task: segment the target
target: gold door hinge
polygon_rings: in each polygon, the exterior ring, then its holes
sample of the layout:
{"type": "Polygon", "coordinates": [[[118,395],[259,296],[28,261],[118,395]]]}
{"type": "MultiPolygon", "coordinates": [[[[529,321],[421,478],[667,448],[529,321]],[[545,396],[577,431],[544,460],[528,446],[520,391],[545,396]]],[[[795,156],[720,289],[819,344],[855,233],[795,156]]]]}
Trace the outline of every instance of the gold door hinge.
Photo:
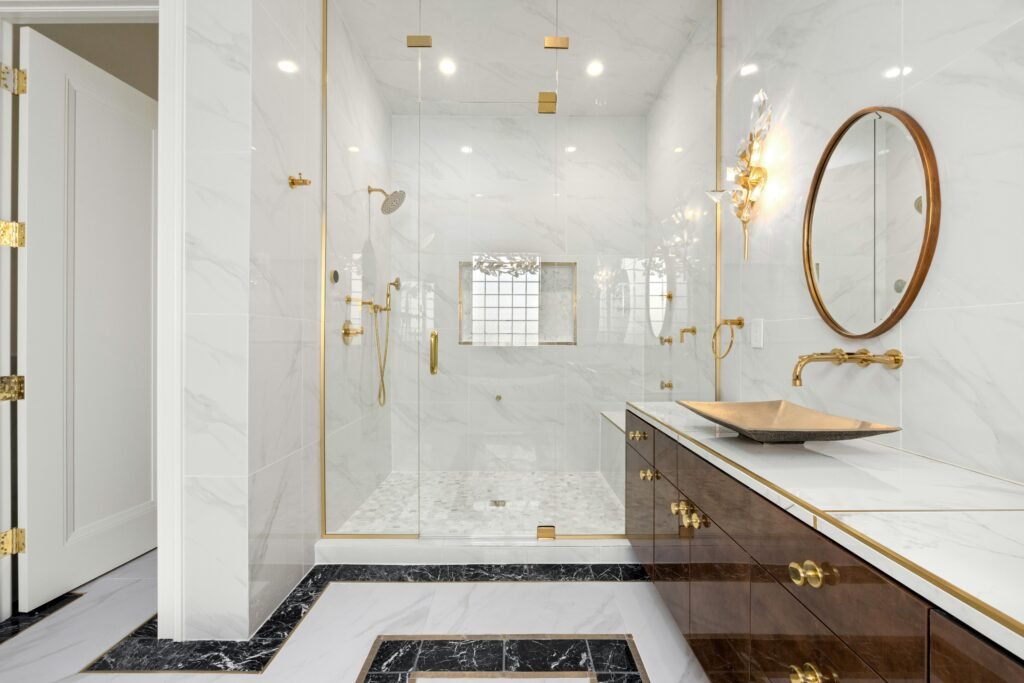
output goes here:
{"type": "Polygon", "coordinates": [[[24,553],[26,548],[26,533],[24,529],[20,528],[13,528],[0,533],[0,556],[6,556],[24,553]]]}
{"type": "Polygon", "coordinates": [[[25,223],[10,221],[0,221],[0,246],[15,248],[21,248],[25,246],[25,223]]]}
{"type": "Polygon", "coordinates": [[[0,401],[19,401],[25,399],[25,378],[21,376],[0,376],[0,401]]]}
{"type": "Polygon", "coordinates": [[[23,70],[9,66],[5,64],[0,64],[0,88],[9,92],[14,95],[22,95],[27,93],[27,72],[23,70]]]}

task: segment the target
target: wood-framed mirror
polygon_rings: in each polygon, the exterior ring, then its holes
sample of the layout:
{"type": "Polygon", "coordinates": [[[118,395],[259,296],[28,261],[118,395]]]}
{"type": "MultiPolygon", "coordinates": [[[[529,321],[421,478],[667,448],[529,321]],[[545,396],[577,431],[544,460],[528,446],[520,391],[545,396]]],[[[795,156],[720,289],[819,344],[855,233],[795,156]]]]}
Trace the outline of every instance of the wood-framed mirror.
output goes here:
{"type": "Polygon", "coordinates": [[[855,113],[843,123],[829,141],[815,171],[804,215],[803,256],[805,275],[812,300],[822,319],[836,332],[848,338],[862,339],[878,336],[895,326],[910,308],[919,293],[930,266],[938,238],[941,204],[938,174],[933,148],[922,127],[904,111],[888,107],[868,107],[855,113]]]}

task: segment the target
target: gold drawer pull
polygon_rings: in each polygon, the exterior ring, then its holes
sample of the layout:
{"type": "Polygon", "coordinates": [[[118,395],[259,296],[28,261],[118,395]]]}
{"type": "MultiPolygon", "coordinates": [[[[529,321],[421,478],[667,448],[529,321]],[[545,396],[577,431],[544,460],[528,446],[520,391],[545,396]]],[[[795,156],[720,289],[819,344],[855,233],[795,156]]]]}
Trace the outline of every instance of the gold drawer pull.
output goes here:
{"type": "Polygon", "coordinates": [[[684,513],[682,516],[683,520],[682,525],[685,528],[691,528],[695,530],[701,528],[706,528],[710,526],[710,521],[708,517],[696,511],[690,511],[684,513]]]}
{"type": "Polygon", "coordinates": [[[791,582],[798,586],[808,585],[816,589],[822,588],[825,584],[834,585],[839,584],[839,570],[828,563],[820,565],[810,560],[801,563],[792,562],[788,565],[788,569],[791,582]]]}
{"type": "Polygon", "coordinates": [[[791,683],[840,683],[838,675],[834,672],[827,674],[822,673],[818,667],[811,663],[805,663],[802,668],[791,664],[789,679],[791,683]]]}
{"type": "Polygon", "coordinates": [[[682,515],[684,518],[689,516],[692,509],[690,502],[685,501],[671,503],[670,508],[672,515],[677,516],[682,515]]]}
{"type": "Polygon", "coordinates": [[[650,469],[645,470],[640,470],[640,480],[652,481],[655,477],[654,471],[650,469]]]}
{"type": "Polygon", "coordinates": [[[636,441],[644,441],[648,439],[648,434],[644,431],[629,431],[628,436],[629,440],[636,441]]]}

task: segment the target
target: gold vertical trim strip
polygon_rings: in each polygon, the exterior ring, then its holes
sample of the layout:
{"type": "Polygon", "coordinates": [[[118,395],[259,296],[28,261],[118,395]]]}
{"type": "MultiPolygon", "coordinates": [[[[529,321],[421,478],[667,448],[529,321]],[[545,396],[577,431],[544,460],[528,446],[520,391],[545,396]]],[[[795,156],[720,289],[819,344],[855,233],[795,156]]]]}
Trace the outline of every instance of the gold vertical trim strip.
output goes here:
{"type": "MultiPolygon", "coordinates": [[[[716,74],[715,149],[715,192],[721,192],[721,174],[722,154],[721,150],[722,130],[722,46],[723,0],[716,0],[716,74]]],[[[722,293],[722,210],[720,200],[715,206],[715,246],[716,250],[715,265],[715,318],[717,334],[721,333],[722,317],[721,313],[722,293]]],[[[715,353],[715,401],[721,401],[722,367],[722,359],[715,353]]]]}
{"type": "Polygon", "coordinates": [[[326,370],[326,307],[327,257],[327,177],[328,167],[327,148],[328,118],[328,0],[322,0],[321,61],[321,226],[320,336],[319,365],[320,381],[319,394],[320,450],[321,538],[326,537],[326,370]]]}

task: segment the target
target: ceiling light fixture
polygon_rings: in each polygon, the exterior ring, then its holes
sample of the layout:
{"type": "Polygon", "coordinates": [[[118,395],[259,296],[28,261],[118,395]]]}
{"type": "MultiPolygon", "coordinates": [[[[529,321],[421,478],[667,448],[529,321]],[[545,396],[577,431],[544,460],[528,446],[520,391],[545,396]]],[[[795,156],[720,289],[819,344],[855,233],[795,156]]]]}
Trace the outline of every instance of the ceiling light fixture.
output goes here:
{"type": "Polygon", "coordinates": [[[685,150],[683,149],[685,148],[678,146],[673,149],[674,154],[675,153],[681,153],[685,150]]]}
{"type": "Polygon", "coordinates": [[[457,70],[456,64],[452,59],[445,57],[439,61],[438,67],[441,73],[447,76],[453,75],[457,70]]]}
{"type": "Polygon", "coordinates": [[[352,153],[358,153],[361,149],[357,146],[348,146],[347,150],[352,153]]]}
{"type": "Polygon", "coordinates": [[[906,66],[902,67],[894,66],[883,72],[883,76],[890,79],[899,77],[900,75],[907,76],[912,72],[912,67],[906,66]]]}
{"type": "Polygon", "coordinates": [[[283,72],[289,74],[293,74],[299,72],[299,67],[297,63],[291,60],[282,60],[277,63],[278,69],[283,72]]]}
{"type": "Polygon", "coordinates": [[[586,70],[587,74],[592,77],[596,77],[601,75],[604,70],[604,66],[602,62],[598,60],[593,60],[587,65],[586,70]]]}
{"type": "Polygon", "coordinates": [[[461,153],[466,154],[471,154],[473,153],[473,149],[470,145],[465,145],[460,148],[461,153]]]}
{"type": "Polygon", "coordinates": [[[568,153],[574,153],[578,149],[574,146],[569,146],[565,147],[565,152],[568,153]]]}
{"type": "Polygon", "coordinates": [[[758,65],[754,63],[750,63],[742,66],[739,71],[740,76],[746,76],[751,75],[759,71],[758,65]]]}

